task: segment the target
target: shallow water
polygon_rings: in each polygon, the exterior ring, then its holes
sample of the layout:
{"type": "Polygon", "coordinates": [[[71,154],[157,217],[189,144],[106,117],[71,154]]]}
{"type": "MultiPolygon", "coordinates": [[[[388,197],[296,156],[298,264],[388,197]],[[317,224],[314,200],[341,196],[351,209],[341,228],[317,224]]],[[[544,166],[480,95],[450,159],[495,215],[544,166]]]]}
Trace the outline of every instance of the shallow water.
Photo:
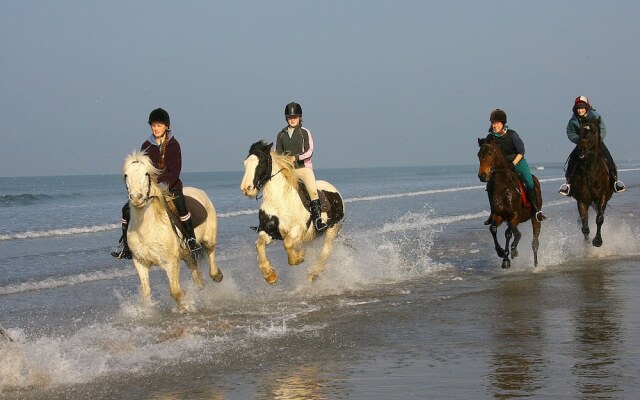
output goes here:
{"type": "MultiPolygon", "coordinates": [[[[475,177],[475,167],[395,169],[386,174],[381,170],[320,170],[318,174],[338,186],[347,202],[348,221],[335,247],[326,276],[311,286],[304,280],[309,262],[289,268],[279,242],[268,251],[281,276],[276,286],[267,286],[257,268],[253,246],[257,203],[239,196],[239,174],[193,174],[189,183],[206,189],[220,213],[219,263],[226,280],[197,292],[183,267],[182,283],[195,312],[176,312],[162,271],[152,271],[153,306],[140,305],[135,272],[129,262],[113,260],[107,253],[118,239],[117,219],[123,196],[119,177],[56,177],[79,195],[59,197],[38,186],[40,177],[12,183],[9,202],[0,208],[0,215],[15,223],[21,215],[39,215],[37,227],[27,223],[0,231],[0,322],[16,342],[0,344],[0,398],[265,399],[509,398],[634,398],[639,388],[640,303],[638,297],[640,251],[637,194],[640,178],[635,164],[619,168],[630,190],[612,198],[603,230],[605,245],[598,250],[582,242],[574,201],[555,194],[562,174],[558,165],[536,171],[542,182],[547,220],[542,227],[539,267],[534,270],[529,223],[521,226],[520,255],[509,270],[502,270],[487,228],[482,225],[488,210],[485,192],[475,177]],[[33,202],[24,187],[42,196],[33,202]],[[100,204],[98,216],[90,217],[95,204],[100,204]],[[91,189],[94,180],[101,180],[101,189],[91,189]]],[[[318,243],[309,248],[308,261],[319,252],[318,243]]]]}

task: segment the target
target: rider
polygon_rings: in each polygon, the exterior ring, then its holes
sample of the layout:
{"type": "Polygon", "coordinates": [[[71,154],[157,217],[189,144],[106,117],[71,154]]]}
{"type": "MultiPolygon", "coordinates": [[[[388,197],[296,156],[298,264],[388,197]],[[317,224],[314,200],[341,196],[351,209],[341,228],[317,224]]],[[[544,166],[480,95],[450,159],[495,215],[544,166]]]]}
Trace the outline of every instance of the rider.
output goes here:
{"type": "MultiPolygon", "coordinates": [[[[542,221],[547,218],[542,212],[538,204],[535,184],[527,162],[524,157],[525,151],[524,143],[516,132],[508,128],[506,124],[507,120],[506,113],[500,109],[496,109],[490,113],[490,119],[491,125],[487,139],[492,138],[497,143],[506,159],[512,164],[514,171],[518,173],[525,186],[529,200],[534,208],[535,216],[538,221],[542,221]]],[[[489,219],[485,224],[491,223],[491,215],[489,219]]]]}
{"type": "MultiPolygon", "coordinates": [[[[150,112],[148,121],[152,134],[142,145],[141,149],[149,156],[154,166],[162,171],[158,178],[158,182],[165,185],[171,194],[187,237],[186,242],[191,252],[199,252],[202,248],[196,239],[191,215],[186,206],[182,190],[183,186],[180,176],[182,161],[180,144],[171,133],[169,114],[161,107],[150,112]]],[[[132,255],[127,243],[127,232],[130,215],[130,207],[128,202],[122,207],[122,236],[120,240],[121,245],[118,250],[110,254],[119,259],[125,258],[130,259],[132,255]]]]}
{"type": "Polygon", "coordinates": [[[321,217],[321,207],[317,189],[315,176],[312,167],[311,157],[314,150],[314,142],[310,131],[301,125],[302,109],[300,104],[292,102],[285,106],[284,114],[288,125],[281,130],[277,135],[276,148],[277,153],[291,156],[295,169],[295,174],[304,184],[309,194],[311,200],[310,204],[311,218],[317,231],[323,231],[328,227],[321,217]]]}
{"type": "MultiPolygon", "coordinates": [[[[600,118],[600,126],[601,148],[606,160],[615,192],[622,192],[627,189],[624,184],[617,176],[617,167],[608,149],[603,141],[606,135],[606,129],[605,124],[601,116],[591,107],[589,99],[585,96],[580,96],[575,99],[573,110],[573,114],[566,128],[568,139],[578,145],[580,137],[580,122],[588,120],[592,120],[600,118]]],[[[569,195],[571,188],[570,184],[577,162],[577,146],[570,154],[565,175],[566,181],[559,189],[559,193],[565,196],[569,195]]]]}

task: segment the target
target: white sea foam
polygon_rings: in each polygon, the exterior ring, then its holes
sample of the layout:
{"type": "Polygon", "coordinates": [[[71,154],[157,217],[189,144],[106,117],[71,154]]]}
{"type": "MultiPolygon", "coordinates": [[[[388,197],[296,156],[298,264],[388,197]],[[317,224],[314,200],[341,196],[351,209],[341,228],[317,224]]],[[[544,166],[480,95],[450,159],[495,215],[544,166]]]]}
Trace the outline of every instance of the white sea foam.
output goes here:
{"type": "Polygon", "coordinates": [[[115,269],[85,273],[69,276],[52,278],[48,278],[40,281],[33,281],[10,285],[0,287],[0,295],[12,294],[36,290],[52,289],[57,287],[74,285],[81,283],[112,279],[132,276],[136,274],[135,270],[131,268],[125,269],[115,269]]]}
{"type": "Polygon", "coordinates": [[[7,234],[0,235],[0,241],[9,240],[42,238],[56,236],[79,235],[77,234],[95,233],[115,229],[120,227],[120,224],[107,224],[103,225],[99,225],[80,227],[57,229],[38,231],[30,231],[7,234]]]}

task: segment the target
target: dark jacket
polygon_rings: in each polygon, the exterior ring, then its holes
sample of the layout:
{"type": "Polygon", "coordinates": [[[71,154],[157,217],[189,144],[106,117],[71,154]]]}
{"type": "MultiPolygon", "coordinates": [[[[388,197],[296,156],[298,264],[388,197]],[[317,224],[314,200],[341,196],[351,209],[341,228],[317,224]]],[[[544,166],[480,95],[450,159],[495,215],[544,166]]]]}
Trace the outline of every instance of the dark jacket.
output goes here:
{"type": "MultiPolygon", "coordinates": [[[[578,144],[580,137],[580,117],[574,112],[567,126],[567,135],[570,141],[576,144],[578,144]]],[[[600,118],[600,134],[601,140],[604,140],[606,133],[606,127],[604,122],[600,115],[594,110],[589,110],[584,119],[588,120],[600,118]]]]}
{"type": "Polygon", "coordinates": [[[308,167],[312,167],[311,157],[314,149],[313,139],[309,130],[299,125],[293,131],[293,132],[290,138],[287,131],[288,127],[284,127],[277,135],[276,146],[276,152],[280,154],[286,154],[297,157],[296,158],[295,168],[308,167]]]}
{"type": "Polygon", "coordinates": [[[513,162],[517,154],[521,154],[524,156],[525,152],[525,148],[523,142],[517,133],[513,130],[507,128],[507,133],[503,135],[498,135],[494,133],[490,130],[490,132],[487,136],[487,139],[493,138],[494,142],[498,144],[505,157],[509,162],[513,162]]]}
{"type": "MultiPolygon", "coordinates": [[[[180,175],[182,163],[181,158],[181,150],[180,145],[174,137],[170,135],[168,141],[164,159],[165,165],[160,176],[158,178],[158,182],[166,185],[169,190],[182,190],[183,185],[180,179],[180,175]]],[[[159,168],[159,163],[161,159],[161,146],[156,143],[155,138],[153,136],[142,144],[141,149],[143,151],[149,156],[156,168],[159,168]]]]}

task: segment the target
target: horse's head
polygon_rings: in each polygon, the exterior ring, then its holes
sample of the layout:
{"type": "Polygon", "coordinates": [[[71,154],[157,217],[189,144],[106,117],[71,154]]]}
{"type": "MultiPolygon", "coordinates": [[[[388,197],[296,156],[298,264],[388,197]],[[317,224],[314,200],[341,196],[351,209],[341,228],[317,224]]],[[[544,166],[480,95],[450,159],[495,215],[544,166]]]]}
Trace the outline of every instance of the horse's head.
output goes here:
{"type": "Polygon", "coordinates": [[[601,138],[600,133],[600,116],[596,119],[591,119],[580,122],[580,137],[577,148],[578,150],[578,157],[581,159],[586,157],[590,154],[596,154],[599,150],[601,138]]]}
{"type": "Polygon", "coordinates": [[[478,144],[480,148],[478,152],[479,166],[478,176],[481,182],[488,182],[496,169],[502,168],[506,168],[506,160],[497,144],[496,145],[491,138],[485,139],[478,138],[478,144]]]}
{"type": "Polygon", "coordinates": [[[134,152],[125,159],[123,167],[123,177],[128,191],[129,201],[130,205],[139,208],[144,206],[150,195],[152,181],[156,179],[160,171],[154,167],[149,157],[144,152],[134,152]]]}
{"type": "Polygon", "coordinates": [[[241,190],[244,195],[250,197],[256,197],[266,182],[270,179],[271,175],[272,165],[271,150],[273,143],[267,143],[263,140],[253,144],[250,148],[249,153],[244,162],[245,172],[241,184],[241,190]]]}

